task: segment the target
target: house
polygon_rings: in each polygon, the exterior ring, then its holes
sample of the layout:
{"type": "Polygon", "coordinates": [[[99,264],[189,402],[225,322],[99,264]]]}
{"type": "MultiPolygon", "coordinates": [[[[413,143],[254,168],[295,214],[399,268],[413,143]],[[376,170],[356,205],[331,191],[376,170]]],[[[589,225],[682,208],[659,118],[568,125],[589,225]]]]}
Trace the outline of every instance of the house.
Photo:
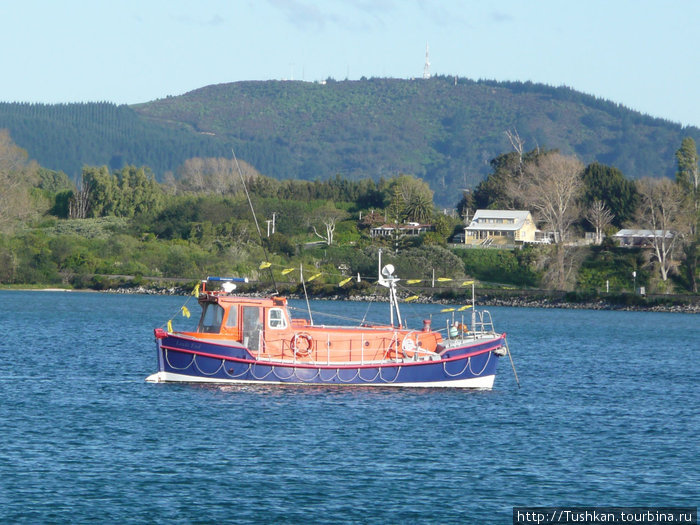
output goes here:
{"type": "Polygon", "coordinates": [[[518,243],[541,242],[536,234],[541,233],[537,228],[530,212],[525,210],[477,210],[466,228],[466,243],[477,244],[485,244],[493,242],[502,243],[518,243]]]}
{"type": "Polygon", "coordinates": [[[434,226],[429,224],[421,224],[414,222],[410,222],[403,224],[386,224],[371,228],[370,235],[373,238],[393,236],[396,231],[400,235],[416,236],[434,230],[434,226]]]}
{"type": "Polygon", "coordinates": [[[674,233],[669,231],[657,230],[633,229],[621,229],[612,237],[618,241],[620,246],[627,247],[643,246],[651,244],[655,238],[665,237],[667,239],[673,239],[674,233]]]}

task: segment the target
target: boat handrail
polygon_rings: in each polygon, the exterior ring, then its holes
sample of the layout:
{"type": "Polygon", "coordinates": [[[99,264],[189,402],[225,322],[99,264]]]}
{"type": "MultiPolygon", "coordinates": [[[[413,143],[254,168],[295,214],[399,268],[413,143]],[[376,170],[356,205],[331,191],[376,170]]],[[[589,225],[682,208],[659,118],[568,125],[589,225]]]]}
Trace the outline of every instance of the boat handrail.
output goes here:
{"type": "Polygon", "coordinates": [[[495,332],[493,324],[492,316],[488,310],[477,310],[476,313],[477,314],[474,323],[473,331],[481,333],[491,333],[495,332]]]}
{"type": "MultiPolygon", "coordinates": [[[[308,363],[310,357],[314,363],[324,363],[330,366],[333,362],[331,355],[333,348],[340,343],[345,344],[350,351],[352,355],[359,357],[359,364],[374,363],[378,361],[404,361],[407,357],[403,349],[402,340],[415,332],[404,334],[399,331],[395,331],[391,334],[375,339],[379,343],[367,349],[368,341],[362,333],[359,339],[352,338],[331,341],[329,334],[325,334],[325,339],[312,339],[308,358],[304,355],[300,356],[293,348],[292,341],[286,338],[267,340],[263,337],[260,338],[259,350],[251,353],[259,360],[268,360],[273,354],[278,355],[280,360],[289,360],[293,363],[308,363]]],[[[410,352],[415,356],[419,354],[427,356],[436,353],[416,345],[410,352]]],[[[358,362],[357,357],[352,362],[358,362]]]]}

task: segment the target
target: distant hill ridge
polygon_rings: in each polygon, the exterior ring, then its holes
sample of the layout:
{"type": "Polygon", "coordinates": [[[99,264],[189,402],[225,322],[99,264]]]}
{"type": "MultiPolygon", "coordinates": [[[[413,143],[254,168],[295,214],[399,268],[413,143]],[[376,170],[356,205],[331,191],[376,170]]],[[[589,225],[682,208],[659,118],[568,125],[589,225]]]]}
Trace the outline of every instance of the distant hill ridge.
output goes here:
{"type": "Polygon", "coordinates": [[[50,105],[0,102],[0,128],[8,128],[14,140],[43,166],[76,175],[83,165],[107,165],[116,169],[126,164],[149,165],[159,178],[193,156],[231,156],[231,150],[265,174],[276,178],[323,179],[339,174],[352,179],[410,173],[424,178],[435,192],[437,203],[450,207],[460,199],[462,188],[474,186],[490,172],[489,160],[512,149],[504,131],[517,129],[527,151],[539,146],[577,155],[585,163],[596,161],[617,167],[629,178],[674,176],[676,151],[686,135],[700,142],[700,129],[645,115],[616,104],[567,88],[532,83],[483,81],[441,76],[426,80],[372,79],[318,83],[295,81],[251,81],[207,86],[182,95],[131,106],[98,103],[50,105]]]}

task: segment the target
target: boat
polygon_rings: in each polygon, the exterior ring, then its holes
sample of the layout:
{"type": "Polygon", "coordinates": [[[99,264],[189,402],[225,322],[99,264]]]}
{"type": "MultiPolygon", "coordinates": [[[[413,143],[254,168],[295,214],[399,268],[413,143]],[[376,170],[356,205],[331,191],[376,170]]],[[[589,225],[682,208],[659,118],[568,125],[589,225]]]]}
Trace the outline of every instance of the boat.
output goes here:
{"type": "Polygon", "coordinates": [[[474,308],[473,286],[471,311],[471,322],[456,322],[454,312],[448,315],[444,328],[433,328],[431,319],[426,319],[419,328],[411,329],[402,321],[396,284],[400,279],[394,275],[394,267],[389,264],[381,269],[377,283],[389,289],[389,319],[387,324],[374,325],[363,322],[351,326],[315,324],[311,310],[301,318],[292,318],[287,299],[278,295],[262,298],[235,295],[236,283],[247,279],[236,277],[208,277],[198,285],[198,301],[201,307],[201,315],[195,331],[175,331],[158,328],[154,330],[159,370],[146,379],[150,382],[177,382],[223,384],[351,385],[407,387],[451,387],[489,389],[493,388],[498,360],[509,352],[505,333],[495,332],[490,312],[474,308]]]}

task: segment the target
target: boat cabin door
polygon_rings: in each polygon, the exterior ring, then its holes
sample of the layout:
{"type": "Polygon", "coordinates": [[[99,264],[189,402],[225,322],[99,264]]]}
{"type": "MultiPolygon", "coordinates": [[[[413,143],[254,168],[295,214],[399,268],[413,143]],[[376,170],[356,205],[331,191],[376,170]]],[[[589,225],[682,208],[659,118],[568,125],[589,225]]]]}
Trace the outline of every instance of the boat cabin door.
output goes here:
{"type": "Polygon", "coordinates": [[[242,321],[243,324],[242,329],[243,343],[249,350],[256,351],[260,351],[260,343],[262,327],[262,313],[260,307],[252,306],[242,306],[242,321]]]}

